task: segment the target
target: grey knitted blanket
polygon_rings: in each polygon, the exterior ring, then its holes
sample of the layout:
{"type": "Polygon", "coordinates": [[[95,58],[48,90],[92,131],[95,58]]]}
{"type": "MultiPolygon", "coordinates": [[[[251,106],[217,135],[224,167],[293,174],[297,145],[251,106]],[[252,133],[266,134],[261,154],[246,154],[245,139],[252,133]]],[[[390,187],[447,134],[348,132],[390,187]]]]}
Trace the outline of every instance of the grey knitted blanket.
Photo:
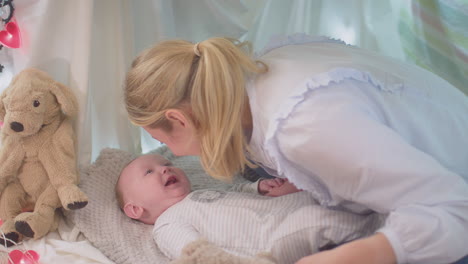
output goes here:
{"type": "MultiPolygon", "coordinates": [[[[117,204],[114,191],[114,186],[123,167],[135,157],[131,153],[116,149],[103,149],[95,162],[87,167],[80,169],[81,182],[79,187],[89,196],[89,204],[82,209],[66,213],[66,217],[72,221],[91,243],[110,259],[118,264],[169,263],[168,259],[160,252],[152,238],[152,225],[147,225],[128,218],[122,213],[117,204]]],[[[229,184],[218,181],[206,175],[201,166],[197,157],[175,157],[167,147],[163,146],[154,151],[165,156],[176,166],[184,170],[191,181],[193,190],[211,187],[227,188],[229,184]]],[[[239,176],[235,182],[243,181],[239,176]]]]}

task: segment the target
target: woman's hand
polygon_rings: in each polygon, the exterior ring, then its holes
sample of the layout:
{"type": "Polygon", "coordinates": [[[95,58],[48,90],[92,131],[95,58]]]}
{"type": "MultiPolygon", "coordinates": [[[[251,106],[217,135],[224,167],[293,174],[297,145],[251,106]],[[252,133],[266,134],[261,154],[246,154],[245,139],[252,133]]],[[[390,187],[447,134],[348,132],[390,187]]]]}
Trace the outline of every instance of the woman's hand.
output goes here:
{"type": "Polygon", "coordinates": [[[291,183],[286,179],[276,178],[272,179],[268,179],[260,180],[258,187],[258,192],[263,195],[274,197],[275,197],[301,191],[301,190],[298,189],[291,183]]]}
{"type": "Polygon", "coordinates": [[[325,251],[302,258],[295,264],[334,264],[338,263],[343,264],[396,264],[396,258],[393,249],[385,236],[381,233],[378,233],[370,237],[353,241],[331,250],[325,251]]]}

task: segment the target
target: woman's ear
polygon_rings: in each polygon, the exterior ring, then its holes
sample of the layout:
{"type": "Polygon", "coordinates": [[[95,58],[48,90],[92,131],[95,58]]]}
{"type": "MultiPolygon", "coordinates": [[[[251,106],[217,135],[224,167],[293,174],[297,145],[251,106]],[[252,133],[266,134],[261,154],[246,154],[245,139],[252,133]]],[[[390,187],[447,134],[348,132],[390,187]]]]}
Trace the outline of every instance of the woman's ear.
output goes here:
{"type": "Polygon", "coordinates": [[[173,126],[175,122],[175,124],[183,127],[187,127],[188,123],[189,124],[188,120],[189,121],[186,116],[181,110],[177,109],[170,109],[165,112],[165,116],[170,122],[173,126]]]}
{"type": "Polygon", "coordinates": [[[142,207],[134,205],[135,204],[130,203],[126,203],[123,208],[123,210],[128,217],[139,220],[142,217],[144,210],[142,207]]]}

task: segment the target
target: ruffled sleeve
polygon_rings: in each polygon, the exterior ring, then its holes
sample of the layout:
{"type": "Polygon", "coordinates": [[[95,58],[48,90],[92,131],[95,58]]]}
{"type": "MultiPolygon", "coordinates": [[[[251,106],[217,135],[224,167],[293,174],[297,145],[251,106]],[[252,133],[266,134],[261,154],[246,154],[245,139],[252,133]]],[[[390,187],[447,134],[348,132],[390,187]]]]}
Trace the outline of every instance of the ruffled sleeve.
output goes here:
{"type": "Polygon", "coordinates": [[[277,35],[272,37],[264,48],[259,51],[255,52],[255,57],[260,57],[264,55],[270,51],[287,45],[298,45],[312,43],[336,43],[346,45],[344,41],[326,36],[313,36],[303,33],[295,33],[297,34],[285,35],[277,35]]]}

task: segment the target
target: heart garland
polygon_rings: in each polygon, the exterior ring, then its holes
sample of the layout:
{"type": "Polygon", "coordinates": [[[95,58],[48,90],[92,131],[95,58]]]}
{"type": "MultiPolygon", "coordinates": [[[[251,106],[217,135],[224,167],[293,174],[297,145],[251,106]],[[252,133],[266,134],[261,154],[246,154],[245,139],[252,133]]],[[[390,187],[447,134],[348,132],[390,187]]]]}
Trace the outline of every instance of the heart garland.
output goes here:
{"type": "Polygon", "coordinates": [[[1,31],[0,32],[0,44],[1,44],[9,48],[18,48],[21,46],[21,42],[20,31],[18,26],[14,20],[12,20],[5,25],[5,29],[1,31]]]}
{"type": "MultiPolygon", "coordinates": [[[[20,32],[17,24],[14,22],[10,24],[13,17],[14,11],[13,0],[0,0],[0,24],[5,24],[5,29],[0,31],[0,52],[4,46],[11,48],[19,48],[21,44],[20,32]],[[6,17],[5,14],[9,14],[6,17]]],[[[0,63],[0,73],[3,73],[4,66],[0,63]]]]}
{"type": "Polygon", "coordinates": [[[9,264],[37,264],[39,259],[39,255],[36,251],[32,250],[23,251],[19,250],[14,250],[9,253],[9,264]]]}

